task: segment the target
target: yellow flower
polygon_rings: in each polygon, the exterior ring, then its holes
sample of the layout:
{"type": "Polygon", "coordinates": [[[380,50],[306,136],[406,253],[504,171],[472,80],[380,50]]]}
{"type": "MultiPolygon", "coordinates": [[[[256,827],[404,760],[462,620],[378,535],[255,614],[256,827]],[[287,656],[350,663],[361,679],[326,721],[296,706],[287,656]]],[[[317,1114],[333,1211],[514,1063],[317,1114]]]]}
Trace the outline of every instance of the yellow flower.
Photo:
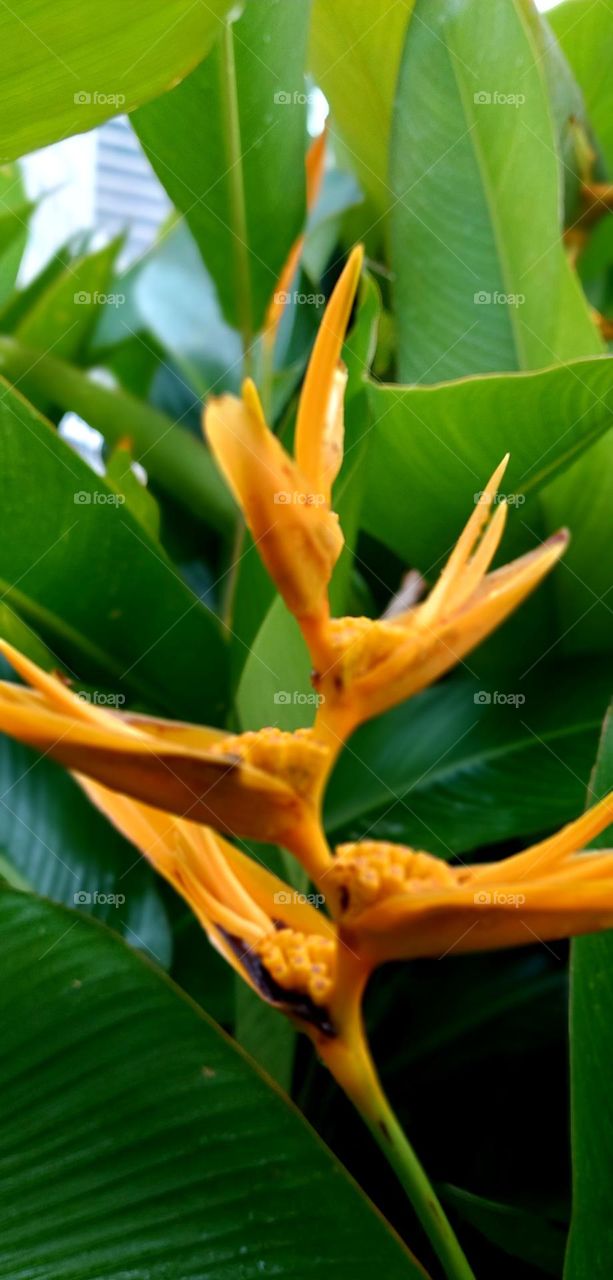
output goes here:
{"type": "Polygon", "coordinates": [[[437,582],[426,601],[386,621],[351,617],[330,620],[326,630],[327,654],[313,681],[322,698],[317,720],[319,730],[335,750],[356,726],[415,694],[452,667],[487,636],[523,601],[555,564],[568,544],[568,533],[563,529],[536,549],[503,567],[487,573],[502,537],[508,508],[505,501],[495,502],[497,490],[508,461],[508,454],[494,473],[457,542],[437,582]]]}
{"type": "Polygon", "coordinates": [[[323,872],[330,860],[319,824],[320,793],[329,767],[327,748],[307,729],[291,734],[273,728],[237,735],[202,727],[99,708],[73,694],[57,677],[46,673],[7,643],[0,641],[0,651],[33,690],[0,681],[0,727],[15,738],[51,756],[61,764],[146,803],[209,825],[227,833],[281,844],[296,854],[313,877],[323,872]]]}
{"type": "Polygon", "coordinates": [[[263,561],[287,605],[301,625],[309,643],[315,643],[329,615],[327,587],[344,542],[337,517],[330,509],[331,486],[342,461],[343,401],[346,374],[340,363],[341,349],[359,279],[363,255],[361,248],[354,249],[329,301],[317,335],[300,398],[295,435],[295,459],[290,457],[266,424],[255,386],[249,379],[244,383],[242,399],[227,394],[209,401],[205,411],[205,434],[229,485],[243,511],[263,561]]]}
{"type": "Polygon", "coordinates": [[[324,882],[333,901],[341,935],[350,947],[374,965],[393,959],[422,957],[511,947],[613,928],[613,851],[584,852],[584,846],[613,822],[613,793],[553,836],[517,854],[494,863],[452,867],[428,853],[389,843],[366,841],[340,846],[324,882]]]}

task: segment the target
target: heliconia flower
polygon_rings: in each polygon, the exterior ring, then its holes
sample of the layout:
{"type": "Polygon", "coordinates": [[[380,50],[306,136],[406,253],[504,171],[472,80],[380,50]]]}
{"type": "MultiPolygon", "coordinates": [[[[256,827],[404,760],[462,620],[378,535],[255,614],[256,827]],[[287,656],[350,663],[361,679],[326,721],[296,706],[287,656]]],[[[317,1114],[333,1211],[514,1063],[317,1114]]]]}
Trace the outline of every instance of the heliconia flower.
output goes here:
{"type": "Polygon", "coordinates": [[[613,822],[613,792],[559,832],[516,855],[488,864],[454,867],[427,853],[384,842],[366,841],[340,846],[324,882],[343,938],[350,947],[374,965],[391,960],[504,948],[593,932],[613,927],[613,850],[585,852],[585,846],[613,822]]]}
{"type": "Polygon", "coordinates": [[[209,828],[172,815],[111,790],[79,774],[74,776],[90,799],[188,903],[213,944],[238,973],[267,1003],[274,1005],[308,1031],[331,1034],[330,1014],[327,1007],[335,992],[337,937],[333,923],[300,894],[209,828]]]}
{"type": "Polygon", "coordinates": [[[559,559],[568,544],[568,531],[559,531],[534,550],[492,572],[488,572],[502,536],[507,514],[506,500],[495,503],[497,490],[508,461],[508,454],[493,474],[427,600],[389,619],[374,620],[356,617],[332,619],[326,627],[327,656],[314,677],[315,687],[322,696],[317,720],[319,731],[338,746],[359,723],[379,714],[426,687],[452,667],[487,636],[526,598],[559,559]]]}
{"type": "Polygon", "coordinates": [[[330,489],[342,461],[343,402],[346,374],[340,363],[340,354],[361,271],[363,252],[360,247],[354,249],[335,287],[319,327],[300,398],[295,435],[295,458],[291,458],[267,425],[254,384],[249,379],[244,383],[242,399],[229,395],[210,399],[205,410],[204,424],[208,442],[245,517],[265,565],[287,605],[301,625],[309,643],[314,641],[329,617],[327,587],[344,542],[337,517],[330,509],[330,489]]]}
{"type": "Polygon", "coordinates": [[[279,843],[295,853],[314,877],[327,867],[330,857],[319,824],[320,795],[328,768],[328,749],[307,729],[290,734],[273,728],[235,735],[223,731],[102,708],[78,697],[56,676],[48,674],[7,643],[0,640],[0,651],[32,689],[0,681],[0,729],[51,757],[64,766],[144,802],[235,835],[279,843]]]}

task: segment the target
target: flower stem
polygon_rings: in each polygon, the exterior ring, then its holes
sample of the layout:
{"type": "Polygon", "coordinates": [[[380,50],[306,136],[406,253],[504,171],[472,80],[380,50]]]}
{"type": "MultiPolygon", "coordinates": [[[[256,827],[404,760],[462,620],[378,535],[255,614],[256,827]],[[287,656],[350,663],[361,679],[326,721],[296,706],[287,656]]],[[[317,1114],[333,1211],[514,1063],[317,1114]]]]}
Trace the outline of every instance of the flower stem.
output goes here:
{"type": "Polygon", "coordinates": [[[381,1086],[367,1043],[362,1022],[361,1007],[362,994],[367,980],[367,971],[348,949],[341,948],[338,993],[338,1037],[317,1045],[320,1055],[365,1122],[399,1179],[442,1265],[449,1280],[475,1280],[474,1274],[427,1176],[396,1116],[381,1086]]]}

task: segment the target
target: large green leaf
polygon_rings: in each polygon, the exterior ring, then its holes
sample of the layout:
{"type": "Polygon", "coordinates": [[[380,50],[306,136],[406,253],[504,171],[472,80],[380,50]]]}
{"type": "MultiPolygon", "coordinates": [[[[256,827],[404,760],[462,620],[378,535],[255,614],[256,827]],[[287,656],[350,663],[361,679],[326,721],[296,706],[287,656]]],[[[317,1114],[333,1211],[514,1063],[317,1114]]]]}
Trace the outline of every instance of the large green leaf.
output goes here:
{"type": "Polygon", "coordinates": [[[350,740],[334,771],[326,799],[326,826],[336,840],[365,837],[404,842],[446,856],[557,827],[577,815],[589,774],[604,710],[610,695],[610,675],[606,665],[593,663],[579,686],[573,664],[549,665],[526,679],[502,677],[495,686],[462,674],[422,694],[359,730],[350,740]]]}
{"type": "Polygon", "coordinates": [[[70,776],[52,762],[3,736],[0,740],[0,847],[27,884],[39,893],[107,921],[135,947],[146,949],[165,968],[170,960],[170,932],[152,870],[91,805],[70,776]]]}
{"type": "Polygon", "coordinates": [[[390,5],[386,0],[314,0],[310,56],[315,76],[331,104],[332,118],[329,128],[333,137],[339,132],[351,164],[379,212],[386,212],[393,200],[388,181],[388,156],[396,81],[406,31],[414,1],[390,5]]]}
{"type": "MultiPolygon", "coordinates": [[[[480,491],[507,450],[512,456],[502,485],[512,507],[510,524],[519,527],[529,516],[528,501],[608,430],[613,422],[613,360],[606,356],[532,373],[467,378],[429,388],[371,385],[375,438],[369,456],[368,499],[364,505],[363,520],[367,529],[424,573],[445,554],[469,516],[474,494],[480,491]]],[[[593,501],[593,493],[573,492],[561,522],[570,526],[573,535],[580,531],[584,507],[593,501]]]]}
{"type": "MultiPolygon", "coordinates": [[[[562,181],[558,145],[547,90],[538,13],[522,0],[502,0],[487,6],[476,0],[417,0],[401,66],[391,164],[392,185],[397,200],[391,215],[399,336],[399,368],[402,379],[425,382],[482,372],[534,368],[603,351],[602,345],[561,242],[562,181]],[[530,217],[525,216],[529,192],[530,217]]],[[[605,612],[590,608],[611,586],[605,562],[608,544],[601,520],[608,500],[613,444],[603,442],[544,496],[548,529],[566,522],[575,496],[583,504],[564,572],[556,578],[561,627],[571,648],[602,647],[611,641],[605,612]]]]}
{"type": "Polygon", "coordinates": [[[57,1280],[177,1280],[254,1280],[264,1274],[297,1279],[338,1273],[368,1280],[377,1269],[392,1280],[422,1275],[400,1243],[297,1114],[199,1010],[155,970],[104,929],[70,912],[7,890],[0,897],[0,930],[3,941],[3,979],[0,999],[4,1046],[0,1068],[0,1158],[4,1172],[0,1197],[4,1226],[0,1248],[0,1275],[5,1280],[52,1276],[57,1280]]]}
{"type": "MultiPolygon", "coordinates": [[[[39,409],[50,403],[64,411],[73,411],[103,434],[108,444],[116,445],[128,436],[135,459],[143,462],[149,476],[162,489],[199,519],[225,531],[232,525],[235,507],[218,470],[204,444],[177,421],[136,395],[105,385],[71,363],[23,345],[14,338],[0,336],[0,369],[6,378],[29,397],[39,409]]],[[[134,374],[136,357],[147,350],[136,340],[136,350],[130,350],[130,373],[134,374]]]]}
{"type": "Polygon", "coordinates": [[[610,68],[613,57],[613,26],[608,0],[566,0],[547,14],[547,20],[553,29],[581,87],[590,121],[595,131],[609,169],[613,172],[613,86],[611,82],[610,68]]]}
{"type": "Polygon", "coordinates": [[[132,121],[153,167],[178,209],[184,213],[217,289],[225,316],[241,331],[247,343],[260,326],[286,257],[304,219],[305,84],[304,69],[310,0],[248,0],[243,13],[235,22],[228,22],[209,56],[187,80],[170,94],[137,112],[132,121]]]}
{"type": "Polygon", "coordinates": [[[17,9],[5,4],[0,14],[0,45],[3,51],[3,71],[0,95],[0,160],[10,159],[92,127],[111,116],[127,110],[162,93],[193,68],[205,54],[218,29],[220,16],[230,8],[228,0],[215,0],[195,5],[188,0],[168,0],[162,5],[151,5],[138,0],[127,6],[119,0],[110,0],[102,6],[94,0],[59,0],[55,5],[41,4],[39,0],[21,0],[17,9]]]}
{"type": "MultiPolygon", "coordinates": [[[[613,1225],[610,1208],[610,1190],[613,1179],[613,1153],[610,1137],[613,1126],[613,1102],[611,1092],[611,1062],[613,1054],[613,930],[605,933],[574,940],[571,952],[571,998],[570,1009],[573,1178],[573,1208],[564,1280],[609,1280],[613,1253],[613,1225]]],[[[596,764],[590,783],[587,802],[593,803],[613,789],[613,710],[611,706],[604,724],[596,764]]],[[[594,847],[611,847],[613,831],[612,826],[594,842],[594,847]]]]}
{"type": "Polygon", "coordinates": [[[2,538],[0,549],[0,578],[4,599],[37,630],[67,664],[92,683],[99,679],[116,694],[131,693],[182,718],[213,719],[223,712],[226,652],[217,621],[188,589],[158,543],[148,536],[124,504],[124,497],[93,472],[22,398],[5,385],[0,401],[0,491],[5,528],[11,534],[2,538]]]}
{"type": "Polygon", "coordinates": [[[42,352],[52,351],[57,358],[74,359],[94,328],[98,312],[110,295],[113,305],[121,305],[121,299],[111,295],[110,283],[114,264],[121,242],[115,241],[100,250],[82,256],[66,264],[65,268],[53,278],[44,290],[38,293],[27,311],[20,319],[14,330],[15,337],[24,343],[42,352]]]}
{"type": "Polygon", "coordinates": [[[417,0],[402,59],[391,158],[391,183],[397,200],[390,215],[399,331],[399,369],[402,380],[432,382],[464,374],[541,367],[553,361],[591,354],[600,347],[577,281],[568,264],[560,238],[560,177],[557,150],[540,56],[526,21],[522,0],[501,0],[485,7],[479,0],[417,0]],[[531,197],[529,219],[526,215],[527,192],[531,197]]]}

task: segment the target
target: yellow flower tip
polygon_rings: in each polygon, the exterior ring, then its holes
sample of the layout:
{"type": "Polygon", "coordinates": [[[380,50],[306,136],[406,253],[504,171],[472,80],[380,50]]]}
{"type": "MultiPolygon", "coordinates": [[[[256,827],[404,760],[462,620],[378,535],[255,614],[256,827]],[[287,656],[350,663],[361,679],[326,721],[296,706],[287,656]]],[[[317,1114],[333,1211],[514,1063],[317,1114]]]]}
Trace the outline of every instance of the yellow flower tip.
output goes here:
{"type": "MultiPolygon", "coordinates": [[[[330,297],[314,345],[304,382],[297,416],[295,436],[295,455],[298,466],[314,490],[329,493],[329,470],[330,439],[334,439],[334,452],[339,454],[342,441],[342,396],[339,400],[339,360],[362,268],[364,253],[362,245],[358,245],[352,251],[330,297]]],[[[339,456],[334,476],[340,464],[339,456]]]]}
{"type": "Polygon", "coordinates": [[[327,878],[336,890],[340,916],[345,921],[355,920],[366,910],[400,895],[419,894],[433,889],[454,888],[457,883],[457,872],[440,859],[430,854],[388,842],[363,841],[339,846],[331,869],[327,878]]]}
{"type": "Polygon", "coordinates": [[[325,1007],[334,992],[337,957],[337,943],[332,939],[317,934],[309,935],[286,927],[272,932],[260,941],[255,949],[268,975],[280,990],[278,998],[283,1001],[283,992],[291,997],[297,1016],[308,1017],[308,1008],[302,1004],[300,997],[304,997],[319,1008],[325,1007]]]}

